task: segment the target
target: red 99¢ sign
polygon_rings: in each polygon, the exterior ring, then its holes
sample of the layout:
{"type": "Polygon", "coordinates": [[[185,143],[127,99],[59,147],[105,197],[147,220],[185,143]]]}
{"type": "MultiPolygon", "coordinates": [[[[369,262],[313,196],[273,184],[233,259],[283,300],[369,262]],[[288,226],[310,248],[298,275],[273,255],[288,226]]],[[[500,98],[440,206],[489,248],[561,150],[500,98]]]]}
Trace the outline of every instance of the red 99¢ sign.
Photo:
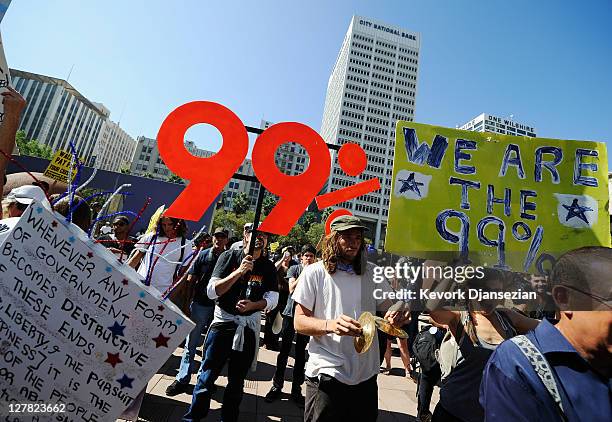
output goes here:
{"type": "MultiPolygon", "coordinates": [[[[247,155],[249,141],[246,129],[239,117],[226,107],[217,103],[204,101],[196,101],[182,105],[170,113],[161,125],[157,139],[160,154],[168,169],[190,182],[164,214],[168,216],[194,221],[198,221],[240,166],[247,155]],[[203,123],[212,125],[221,133],[223,141],[221,149],[210,157],[196,157],[189,153],[184,145],[184,135],[191,126],[203,123]]],[[[253,167],[256,177],[267,191],[279,196],[279,201],[260,226],[261,231],[283,235],[287,235],[314,198],[320,210],[336,204],[379,189],[381,184],[376,177],[342,189],[317,196],[329,178],[331,167],[330,153],[325,142],[318,133],[306,125],[295,122],[282,122],[269,127],[257,139],[252,154],[253,167]],[[275,153],[279,146],[290,141],[300,144],[308,153],[309,165],[302,174],[290,176],[281,172],[275,164],[275,153]]],[[[343,171],[350,176],[356,176],[364,171],[367,165],[367,156],[358,144],[345,144],[339,149],[338,162],[343,171]]]]}

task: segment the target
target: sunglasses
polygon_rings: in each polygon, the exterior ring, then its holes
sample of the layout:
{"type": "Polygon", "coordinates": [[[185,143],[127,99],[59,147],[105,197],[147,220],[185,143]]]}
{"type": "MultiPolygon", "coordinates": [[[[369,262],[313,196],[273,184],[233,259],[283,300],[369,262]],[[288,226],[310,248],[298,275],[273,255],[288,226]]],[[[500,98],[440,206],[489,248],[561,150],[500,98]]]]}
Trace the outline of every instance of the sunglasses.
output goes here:
{"type": "Polygon", "coordinates": [[[118,222],[113,222],[112,226],[123,226],[127,225],[127,223],[123,221],[116,221],[118,222]]]}

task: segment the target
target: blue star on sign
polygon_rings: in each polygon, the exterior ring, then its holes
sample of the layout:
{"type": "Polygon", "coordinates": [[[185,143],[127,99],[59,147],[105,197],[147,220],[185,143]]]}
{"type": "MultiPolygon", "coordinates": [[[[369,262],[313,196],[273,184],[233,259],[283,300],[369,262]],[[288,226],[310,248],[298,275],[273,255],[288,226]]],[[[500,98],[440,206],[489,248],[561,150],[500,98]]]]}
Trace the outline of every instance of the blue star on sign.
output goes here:
{"type": "Polygon", "coordinates": [[[125,328],[125,326],[120,325],[116,320],[113,325],[113,326],[108,327],[111,332],[112,332],[113,336],[124,336],[124,332],[123,331],[125,328]]]}
{"type": "Polygon", "coordinates": [[[419,186],[423,186],[425,184],[415,180],[415,174],[414,172],[409,175],[408,179],[398,179],[398,181],[402,182],[402,185],[400,189],[400,193],[403,193],[407,191],[413,191],[418,194],[419,197],[421,197],[419,186]]]}
{"type": "Polygon", "coordinates": [[[134,380],[134,378],[129,378],[125,373],[124,376],[116,381],[120,383],[122,389],[126,387],[131,388],[132,388],[132,383],[134,380]]]}
{"type": "Polygon", "coordinates": [[[562,205],[568,212],[565,218],[565,222],[572,218],[576,217],[583,221],[587,224],[590,224],[585,214],[585,211],[593,211],[593,209],[589,207],[578,205],[578,199],[573,199],[572,204],[568,206],[564,204],[562,205]]]}
{"type": "Polygon", "coordinates": [[[144,298],[146,295],[144,291],[141,291],[139,294],[140,298],[144,298]]]}
{"type": "Polygon", "coordinates": [[[44,211],[43,210],[42,207],[37,207],[36,210],[37,213],[40,214],[44,211]]]}
{"type": "Polygon", "coordinates": [[[68,240],[70,243],[74,243],[76,239],[75,238],[74,236],[70,236],[68,239],[68,240]]]}
{"type": "Polygon", "coordinates": [[[105,268],[106,272],[110,272],[108,273],[112,272],[112,267],[110,266],[108,266],[105,268]]]}
{"type": "Polygon", "coordinates": [[[183,321],[181,320],[183,319],[177,319],[176,322],[177,325],[181,325],[183,321]]]}

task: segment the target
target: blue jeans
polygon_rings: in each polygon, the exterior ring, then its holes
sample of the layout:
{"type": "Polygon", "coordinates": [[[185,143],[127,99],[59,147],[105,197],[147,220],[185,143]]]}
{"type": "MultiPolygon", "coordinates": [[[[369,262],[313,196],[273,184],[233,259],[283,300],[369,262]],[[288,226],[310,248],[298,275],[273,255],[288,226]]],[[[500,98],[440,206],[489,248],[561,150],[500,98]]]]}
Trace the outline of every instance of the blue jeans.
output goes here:
{"type": "Polygon", "coordinates": [[[204,306],[192,301],[190,306],[191,314],[191,318],[196,324],[193,330],[190,332],[185,341],[185,347],[176,380],[180,383],[188,384],[192,373],[191,368],[194,361],[196,348],[199,346],[201,335],[205,332],[213,318],[214,306],[204,306]]]}
{"type": "Polygon", "coordinates": [[[254,357],[256,344],[254,332],[248,328],[244,327],[244,338],[243,351],[232,350],[233,338],[236,331],[236,324],[230,323],[215,323],[208,331],[204,348],[204,357],[198,375],[192,398],[192,402],[186,414],[183,418],[183,422],[198,422],[206,417],[210,408],[211,390],[225,363],[229,358],[228,367],[228,383],[224,393],[221,412],[221,420],[225,422],[234,422],[238,419],[240,403],[242,399],[245,379],[254,357]]]}

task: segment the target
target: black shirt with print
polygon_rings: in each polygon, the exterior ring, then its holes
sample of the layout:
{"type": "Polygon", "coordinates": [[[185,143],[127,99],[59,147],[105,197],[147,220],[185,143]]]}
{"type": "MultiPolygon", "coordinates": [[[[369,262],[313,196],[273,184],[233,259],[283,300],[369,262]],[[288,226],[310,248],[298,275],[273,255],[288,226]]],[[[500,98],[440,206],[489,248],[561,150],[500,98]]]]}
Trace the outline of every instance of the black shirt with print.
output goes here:
{"type": "MultiPolygon", "coordinates": [[[[239,300],[247,299],[255,302],[263,299],[264,292],[271,291],[277,291],[276,269],[273,263],[263,256],[260,256],[254,263],[253,271],[246,274],[236,281],[229,290],[217,299],[217,303],[222,309],[231,314],[238,315],[239,313],[236,309],[236,305],[239,300]]],[[[245,255],[243,249],[239,250],[229,250],[222,253],[219,258],[213,271],[212,278],[222,279],[226,277],[234,271],[238,269],[245,255]]],[[[252,311],[241,315],[250,315],[256,311],[252,311]]]]}

